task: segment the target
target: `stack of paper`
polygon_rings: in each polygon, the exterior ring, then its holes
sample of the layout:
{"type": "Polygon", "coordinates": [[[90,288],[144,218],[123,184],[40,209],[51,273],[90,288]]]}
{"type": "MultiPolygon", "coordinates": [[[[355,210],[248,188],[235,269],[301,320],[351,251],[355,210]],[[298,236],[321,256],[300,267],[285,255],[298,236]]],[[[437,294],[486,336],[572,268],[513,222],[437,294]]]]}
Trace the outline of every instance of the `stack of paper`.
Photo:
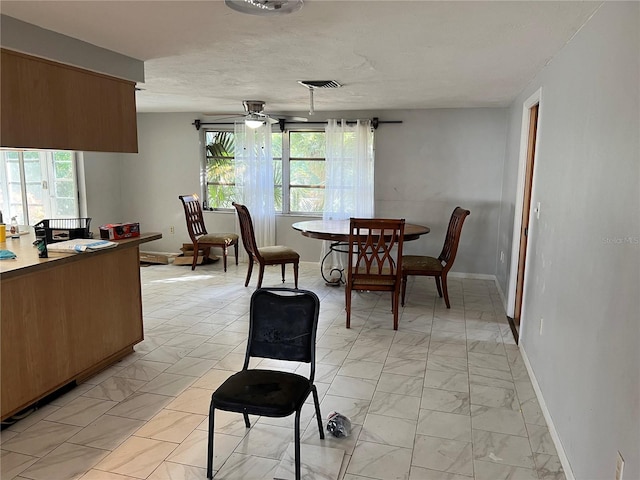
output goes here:
{"type": "Polygon", "coordinates": [[[74,239],[66,241],[48,244],[47,249],[53,252],[78,253],[116,247],[118,243],[106,240],[88,239],[74,239]]]}

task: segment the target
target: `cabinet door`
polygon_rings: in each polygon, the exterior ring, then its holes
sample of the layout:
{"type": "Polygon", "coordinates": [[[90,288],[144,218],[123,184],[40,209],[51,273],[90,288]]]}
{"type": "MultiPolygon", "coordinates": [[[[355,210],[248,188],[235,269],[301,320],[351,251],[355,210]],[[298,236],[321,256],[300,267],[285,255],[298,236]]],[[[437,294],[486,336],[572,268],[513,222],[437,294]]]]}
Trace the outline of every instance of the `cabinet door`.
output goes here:
{"type": "Polygon", "coordinates": [[[135,83],[70,66],[3,49],[1,53],[0,88],[2,108],[1,115],[2,147],[56,149],[83,151],[123,152],[137,153],[137,130],[135,100],[135,83]]]}
{"type": "Polygon", "coordinates": [[[11,277],[2,281],[0,313],[2,318],[0,339],[1,377],[1,414],[4,419],[74,380],[81,381],[130,352],[133,346],[143,339],[143,330],[138,246],[121,245],[107,251],[83,254],[69,262],[50,262],[47,267],[35,272],[11,277]]]}

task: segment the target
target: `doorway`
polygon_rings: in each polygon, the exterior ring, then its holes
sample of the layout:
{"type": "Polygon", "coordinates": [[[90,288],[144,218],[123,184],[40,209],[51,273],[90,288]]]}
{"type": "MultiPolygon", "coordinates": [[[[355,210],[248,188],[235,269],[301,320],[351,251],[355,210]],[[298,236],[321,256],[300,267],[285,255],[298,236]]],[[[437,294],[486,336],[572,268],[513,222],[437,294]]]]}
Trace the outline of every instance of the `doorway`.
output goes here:
{"type": "Polygon", "coordinates": [[[530,230],[530,219],[536,149],[539,118],[540,97],[541,92],[539,91],[526,101],[523,107],[523,116],[521,146],[519,183],[516,204],[516,213],[514,217],[514,228],[510,283],[510,292],[508,306],[508,317],[512,332],[517,344],[522,333],[523,319],[523,303],[525,288],[528,242],[530,230]]]}

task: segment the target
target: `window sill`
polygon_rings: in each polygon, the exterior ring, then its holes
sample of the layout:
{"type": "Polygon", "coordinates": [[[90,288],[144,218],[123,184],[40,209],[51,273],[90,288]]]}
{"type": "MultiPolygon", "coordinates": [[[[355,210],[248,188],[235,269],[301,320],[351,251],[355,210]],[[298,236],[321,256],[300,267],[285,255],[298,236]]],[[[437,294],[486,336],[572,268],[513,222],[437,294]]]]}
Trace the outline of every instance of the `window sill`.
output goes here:
{"type": "MultiPolygon", "coordinates": [[[[304,218],[308,217],[315,218],[322,218],[322,213],[301,213],[297,212],[293,213],[280,213],[276,212],[276,217],[285,217],[304,218]]],[[[231,209],[207,209],[202,211],[206,213],[231,214],[235,214],[235,210],[231,209]]]]}

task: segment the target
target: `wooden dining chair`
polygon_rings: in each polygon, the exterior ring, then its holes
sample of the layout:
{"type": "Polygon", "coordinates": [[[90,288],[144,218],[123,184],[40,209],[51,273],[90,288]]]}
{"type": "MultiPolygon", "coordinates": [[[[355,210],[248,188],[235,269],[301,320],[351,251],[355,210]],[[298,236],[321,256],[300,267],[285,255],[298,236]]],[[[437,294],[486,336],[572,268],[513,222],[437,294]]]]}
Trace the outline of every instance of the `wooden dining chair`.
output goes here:
{"type": "Polygon", "coordinates": [[[398,327],[399,305],[399,297],[401,282],[402,252],[403,247],[405,219],[392,219],[350,218],[350,236],[349,234],[347,281],[345,286],[346,306],[346,328],[350,328],[351,308],[351,295],[353,290],[360,291],[390,291],[392,296],[393,327],[396,331],[398,327]]]}
{"type": "Polygon", "coordinates": [[[224,271],[227,272],[227,256],[229,247],[234,246],[236,265],[238,265],[238,244],[239,236],[234,233],[217,233],[209,234],[204,223],[202,208],[197,194],[191,194],[189,195],[178,195],[183,205],[185,214],[188,233],[193,245],[193,255],[192,270],[194,270],[197,264],[199,248],[203,250],[203,258],[208,258],[211,247],[217,247],[222,249],[224,271]]]}
{"type": "Polygon", "coordinates": [[[256,242],[253,224],[249,211],[245,205],[239,204],[234,202],[233,205],[236,209],[240,225],[242,241],[249,258],[248,263],[248,270],[245,285],[247,287],[251,277],[254,262],[259,263],[259,275],[257,288],[261,288],[264,274],[265,265],[281,265],[282,277],[282,282],[285,283],[285,264],[293,264],[295,288],[298,288],[298,275],[300,255],[294,250],[286,246],[281,245],[258,247],[256,242]]]}
{"type": "Polygon", "coordinates": [[[436,285],[439,295],[442,299],[444,292],[444,299],[447,308],[450,308],[450,303],[447,286],[447,274],[453,265],[457,252],[463,224],[470,211],[457,206],[451,215],[442,251],[437,258],[428,256],[412,255],[405,255],[402,260],[402,285],[401,302],[404,307],[405,301],[406,287],[408,275],[414,275],[431,276],[435,277],[436,285]]]}

